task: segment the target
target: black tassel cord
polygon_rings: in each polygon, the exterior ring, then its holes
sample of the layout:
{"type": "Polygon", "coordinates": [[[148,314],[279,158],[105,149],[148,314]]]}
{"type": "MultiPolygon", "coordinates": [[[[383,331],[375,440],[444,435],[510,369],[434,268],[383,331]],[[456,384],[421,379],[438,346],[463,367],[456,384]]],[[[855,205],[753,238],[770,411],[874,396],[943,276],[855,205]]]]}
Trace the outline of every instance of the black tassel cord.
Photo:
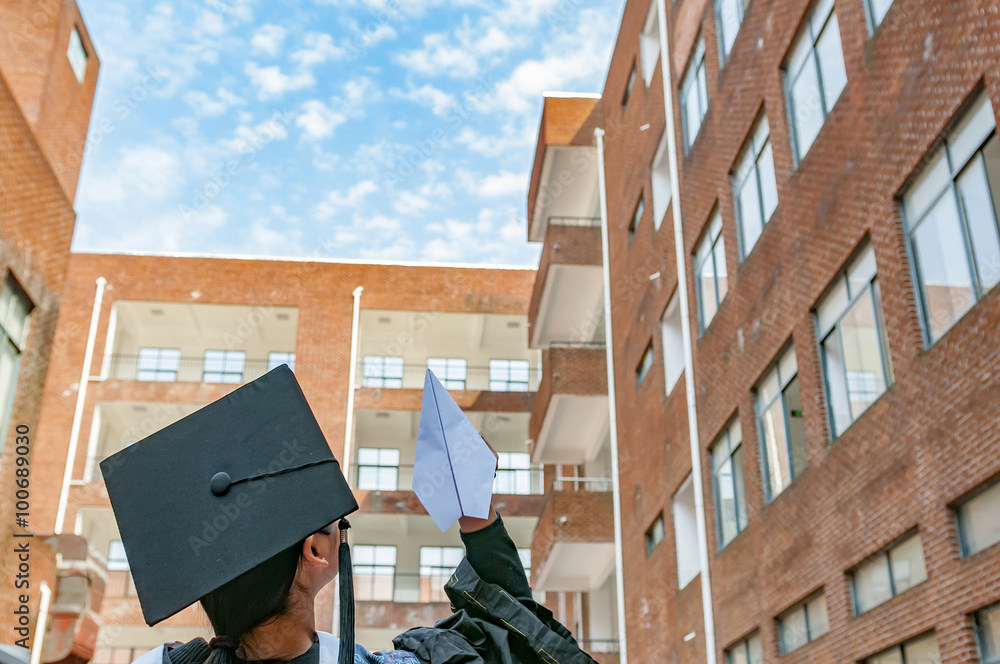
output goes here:
{"type": "Polygon", "coordinates": [[[354,613],[353,572],[347,531],[351,527],[347,519],[341,519],[338,525],[340,530],[339,561],[340,589],[340,641],[339,664],[353,664],[355,647],[354,628],[355,617],[354,613]]]}

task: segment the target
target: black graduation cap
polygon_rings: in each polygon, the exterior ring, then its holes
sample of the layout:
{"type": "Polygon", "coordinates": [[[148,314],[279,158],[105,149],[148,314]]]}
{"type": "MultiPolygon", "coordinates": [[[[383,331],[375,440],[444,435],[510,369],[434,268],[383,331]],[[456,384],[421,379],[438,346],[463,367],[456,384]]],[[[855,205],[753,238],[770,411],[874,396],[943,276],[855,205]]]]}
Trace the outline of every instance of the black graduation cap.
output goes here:
{"type": "MultiPolygon", "coordinates": [[[[351,491],[291,370],[285,364],[196,412],[104,460],[101,467],[146,623],[153,626],[299,541],[359,509],[351,491]]],[[[350,582],[343,565],[346,543],[341,544],[341,583],[350,582]]],[[[342,613],[353,615],[353,605],[342,613]]]]}

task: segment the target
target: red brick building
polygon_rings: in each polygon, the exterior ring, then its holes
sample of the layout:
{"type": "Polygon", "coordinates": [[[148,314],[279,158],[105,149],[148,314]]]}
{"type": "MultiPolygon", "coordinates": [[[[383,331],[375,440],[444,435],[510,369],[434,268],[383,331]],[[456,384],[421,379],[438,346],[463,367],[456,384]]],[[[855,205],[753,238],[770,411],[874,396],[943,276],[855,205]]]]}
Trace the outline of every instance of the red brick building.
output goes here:
{"type": "MultiPolygon", "coordinates": [[[[608,225],[622,556],[627,655],[638,661],[705,662],[996,662],[1000,656],[1000,399],[995,331],[1000,323],[1000,231],[1000,154],[996,130],[1000,96],[1000,2],[921,3],[914,0],[629,0],[597,112],[604,137],[595,137],[586,116],[552,141],[545,115],[539,145],[579,144],[581,154],[546,172],[536,156],[529,205],[531,239],[546,242],[539,274],[569,245],[554,217],[592,216],[601,180],[582,176],[592,159],[607,177],[603,211],[608,225]]],[[[570,262],[594,265],[593,248],[570,262]]]]}
{"type": "MultiPolygon", "coordinates": [[[[463,555],[457,525],[442,535],[411,491],[411,479],[425,370],[431,367],[501,456],[495,493],[509,531],[530,565],[530,542],[543,499],[542,470],[530,464],[526,443],[534,392],[538,389],[538,353],[527,348],[525,333],[534,270],[238,258],[78,254],[72,255],[36,443],[36,473],[60,479],[69,463],[69,481],[60,492],[54,487],[36,509],[39,526],[81,536],[107,576],[94,663],[126,663],[160,643],[211,634],[201,607],[193,606],[153,628],[145,627],[98,462],[284,362],[292,366],[336,457],[341,460],[362,510],[351,518],[358,642],[370,648],[391,648],[391,638],[414,625],[429,625],[451,613],[442,586],[463,555]],[[89,353],[92,359],[82,395],[78,386],[89,353]]],[[[319,627],[333,632],[334,584],[317,601],[319,627]]]]}
{"type": "MultiPolygon", "coordinates": [[[[56,551],[69,560],[68,541],[42,539],[46,531],[36,519],[39,497],[53,479],[35,472],[35,435],[38,429],[39,412],[53,344],[75,221],[73,205],[100,64],[74,0],[46,0],[39,2],[5,0],[0,3],[0,239],[0,484],[3,488],[0,497],[0,574],[4,580],[0,599],[0,644],[23,645],[34,644],[41,607],[58,608],[61,577],[57,586],[56,551]],[[14,549],[28,545],[30,560],[24,561],[14,549]],[[17,525],[17,516],[27,521],[27,527],[17,525]],[[26,575],[20,566],[23,561],[30,568],[26,575]],[[27,479],[28,487],[15,484],[27,479]]],[[[86,628],[78,610],[65,604],[63,625],[48,624],[50,633],[62,636],[65,642],[55,645],[47,638],[43,661],[60,661],[86,648],[86,628]]]]}

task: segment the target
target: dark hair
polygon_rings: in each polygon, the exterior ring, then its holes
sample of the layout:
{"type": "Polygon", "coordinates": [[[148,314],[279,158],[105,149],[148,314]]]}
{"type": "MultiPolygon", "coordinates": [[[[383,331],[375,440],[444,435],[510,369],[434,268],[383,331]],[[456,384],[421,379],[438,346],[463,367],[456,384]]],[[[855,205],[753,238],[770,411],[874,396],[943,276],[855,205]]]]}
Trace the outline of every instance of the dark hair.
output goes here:
{"type": "Polygon", "coordinates": [[[236,655],[239,640],[252,629],[287,612],[292,586],[303,552],[303,540],[288,548],[201,598],[200,602],[211,623],[214,633],[219,637],[226,637],[232,640],[228,645],[213,647],[210,655],[205,664],[237,664],[242,661],[236,655]]]}

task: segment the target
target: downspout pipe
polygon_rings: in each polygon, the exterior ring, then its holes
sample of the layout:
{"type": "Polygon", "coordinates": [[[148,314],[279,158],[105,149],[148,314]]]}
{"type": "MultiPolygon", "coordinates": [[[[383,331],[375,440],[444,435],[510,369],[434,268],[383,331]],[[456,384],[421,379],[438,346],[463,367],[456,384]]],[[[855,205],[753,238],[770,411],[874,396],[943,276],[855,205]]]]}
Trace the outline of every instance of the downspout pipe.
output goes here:
{"type": "Polygon", "coordinates": [[[620,664],[628,664],[625,611],[621,506],[615,376],[613,333],[611,299],[609,232],[604,146],[604,130],[597,127],[594,131],[597,146],[598,166],[598,177],[601,213],[603,273],[607,376],[608,389],[610,446],[612,471],[612,489],[615,545],[617,614],[620,664]]]}
{"type": "Polygon", "coordinates": [[[104,277],[99,277],[96,281],[96,292],[77,397],[63,477],[54,529],[54,533],[59,534],[63,532],[69,493],[77,452],[82,421],[94,350],[104,293],[107,281],[104,277]]]}
{"type": "Polygon", "coordinates": [[[671,184],[671,193],[679,300],[679,307],[681,315],[685,381],[693,486],[695,497],[696,517],[706,650],[706,664],[716,664],[716,639],[714,621],[714,612],[709,564],[701,449],[699,437],[693,361],[692,323],[690,313],[681,203],[680,196],[678,159],[679,149],[677,145],[673,111],[674,107],[671,61],[669,57],[669,36],[665,0],[657,0],[660,38],[660,53],[666,124],[665,129],[668,145],[668,162],[671,184]]]}

